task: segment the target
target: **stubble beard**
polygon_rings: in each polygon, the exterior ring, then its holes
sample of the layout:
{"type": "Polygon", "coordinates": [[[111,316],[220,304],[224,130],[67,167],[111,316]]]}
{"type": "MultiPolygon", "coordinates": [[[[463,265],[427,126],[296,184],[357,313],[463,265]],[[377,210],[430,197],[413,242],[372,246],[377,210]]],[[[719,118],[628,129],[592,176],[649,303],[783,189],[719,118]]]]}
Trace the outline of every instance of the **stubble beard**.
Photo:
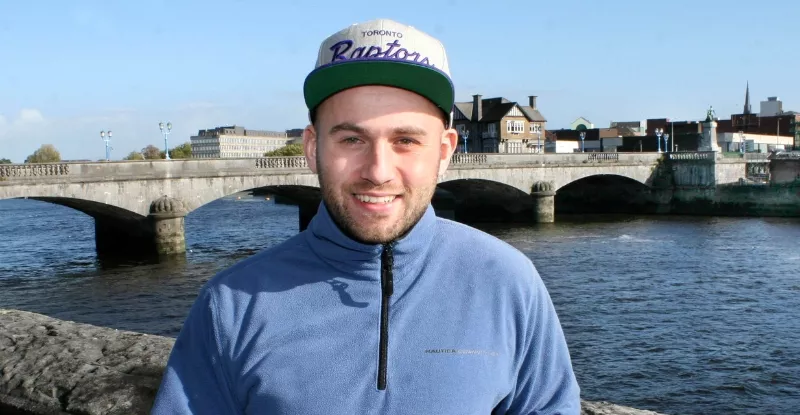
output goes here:
{"type": "MultiPolygon", "coordinates": [[[[356,218],[352,212],[347,209],[344,198],[350,196],[350,192],[340,192],[332,185],[326,182],[326,173],[323,167],[318,163],[317,168],[322,198],[330,215],[339,228],[349,237],[359,242],[367,244],[381,244],[393,241],[401,237],[417,224],[425,213],[432,199],[437,182],[437,177],[433,178],[431,182],[412,191],[404,189],[402,197],[406,206],[398,221],[387,226],[370,226],[368,218],[356,218]]],[[[358,186],[358,191],[382,190],[378,187],[358,186]]]]}

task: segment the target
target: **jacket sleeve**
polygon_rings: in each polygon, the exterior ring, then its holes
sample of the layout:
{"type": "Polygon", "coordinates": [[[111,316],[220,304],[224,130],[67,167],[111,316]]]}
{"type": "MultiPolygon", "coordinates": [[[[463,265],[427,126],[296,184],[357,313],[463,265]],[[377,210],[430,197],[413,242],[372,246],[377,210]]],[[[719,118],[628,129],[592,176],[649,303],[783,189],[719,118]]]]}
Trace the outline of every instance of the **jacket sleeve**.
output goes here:
{"type": "Polygon", "coordinates": [[[527,327],[520,331],[525,334],[514,390],[509,400],[507,414],[534,415],[579,415],[581,411],[580,390],[572,368],[568,347],[560,323],[549,295],[538,273],[531,263],[534,278],[532,295],[528,307],[527,327]]]}
{"type": "Polygon", "coordinates": [[[200,415],[205,414],[241,414],[228,382],[217,340],[214,313],[215,304],[209,290],[204,287],[191,309],[171,351],[151,413],[155,415],[167,414],[171,415],[186,414],[200,415]]]}

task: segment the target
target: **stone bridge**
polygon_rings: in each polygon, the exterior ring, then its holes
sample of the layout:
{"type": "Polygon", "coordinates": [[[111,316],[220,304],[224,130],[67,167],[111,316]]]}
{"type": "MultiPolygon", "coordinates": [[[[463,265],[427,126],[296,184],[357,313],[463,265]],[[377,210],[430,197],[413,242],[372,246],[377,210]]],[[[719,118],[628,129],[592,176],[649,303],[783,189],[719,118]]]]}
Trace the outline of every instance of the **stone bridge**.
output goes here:
{"type": "MultiPolygon", "coordinates": [[[[315,212],[320,197],[317,177],[309,170],[304,157],[272,157],[253,159],[199,159],[108,162],[0,165],[0,198],[26,198],[45,201],[74,208],[95,218],[97,254],[181,253],[185,250],[183,220],[188,213],[214,200],[240,192],[254,189],[292,199],[300,206],[300,226],[302,230],[315,212]]],[[[451,166],[440,179],[439,190],[452,194],[457,199],[475,199],[522,200],[534,205],[533,221],[550,222],[554,221],[554,196],[561,187],[588,177],[613,176],[651,187],[665,161],[671,164],[678,182],[691,186],[710,186],[739,180],[745,173],[744,161],[730,160],[723,164],[715,153],[672,153],[666,158],[660,153],[478,154],[453,154],[451,166]]]]}

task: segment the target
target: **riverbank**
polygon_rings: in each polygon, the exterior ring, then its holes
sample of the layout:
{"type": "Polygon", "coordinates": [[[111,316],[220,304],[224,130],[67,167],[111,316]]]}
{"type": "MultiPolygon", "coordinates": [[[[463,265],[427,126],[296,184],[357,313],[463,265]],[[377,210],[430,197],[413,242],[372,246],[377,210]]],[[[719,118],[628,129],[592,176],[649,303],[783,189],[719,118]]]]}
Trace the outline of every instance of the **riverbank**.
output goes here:
{"type": "MultiPolygon", "coordinates": [[[[148,414],[157,391],[174,339],[60,320],[39,314],[16,310],[0,309],[0,381],[0,413],[14,415],[50,415],[83,414],[89,415],[148,414]]],[[[582,401],[582,415],[662,415],[655,412],[625,407],[605,402],[582,401]]]]}

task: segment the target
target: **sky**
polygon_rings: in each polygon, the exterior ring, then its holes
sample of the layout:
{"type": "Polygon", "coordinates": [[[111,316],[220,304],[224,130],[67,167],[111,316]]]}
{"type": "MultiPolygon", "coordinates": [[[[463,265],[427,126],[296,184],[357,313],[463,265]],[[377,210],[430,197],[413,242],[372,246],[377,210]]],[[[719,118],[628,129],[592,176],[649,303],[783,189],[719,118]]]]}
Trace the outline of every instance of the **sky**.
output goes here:
{"type": "Polygon", "coordinates": [[[763,3],[713,0],[697,1],[585,0],[527,1],[405,0],[401,1],[221,0],[114,0],[28,1],[0,0],[0,156],[19,163],[43,144],[54,144],[64,159],[105,159],[105,146],[99,131],[112,130],[112,159],[119,159],[150,144],[165,146],[157,123],[172,121],[169,148],[187,141],[197,130],[226,125],[277,131],[306,127],[307,113],[302,94],[303,80],[314,64],[321,41],[350,24],[384,17],[411,25],[438,38],[445,45],[458,101],[471,101],[473,93],[527,103],[529,95],[538,95],[537,106],[548,121],[547,129],[565,128],[579,116],[587,118],[598,127],[607,127],[611,121],[643,120],[649,118],[702,119],[710,105],[721,119],[742,111],[746,82],[750,84],[753,111],[769,96],[779,96],[786,110],[800,110],[800,83],[796,82],[800,59],[795,42],[800,36],[800,1],[774,0],[763,3]]]}

